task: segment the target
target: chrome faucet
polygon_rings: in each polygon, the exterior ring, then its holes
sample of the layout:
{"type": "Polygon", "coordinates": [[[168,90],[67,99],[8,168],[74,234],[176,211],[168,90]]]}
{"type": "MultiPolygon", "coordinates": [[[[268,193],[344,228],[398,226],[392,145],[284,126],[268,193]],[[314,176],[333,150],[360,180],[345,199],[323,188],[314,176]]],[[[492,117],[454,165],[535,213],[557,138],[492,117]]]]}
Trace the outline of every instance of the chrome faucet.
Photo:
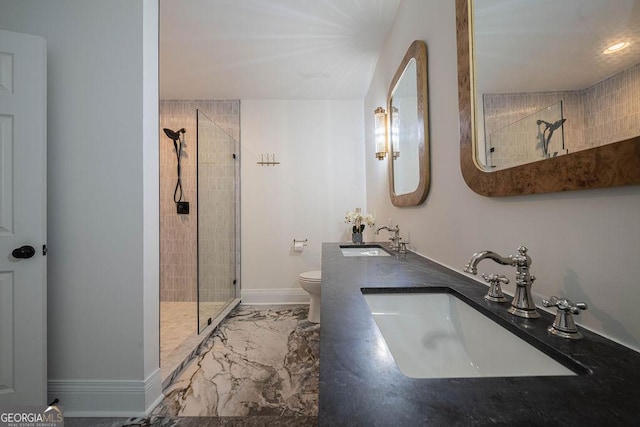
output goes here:
{"type": "Polygon", "coordinates": [[[479,262],[485,259],[490,259],[501,265],[508,265],[516,267],[516,290],[508,312],[516,316],[526,318],[539,318],[540,314],[538,313],[531,293],[531,289],[535,276],[531,275],[529,269],[531,263],[531,259],[527,254],[527,248],[521,245],[518,249],[518,254],[505,257],[499,255],[491,251],[476,252],[465,266],[464,271],[468,273],[476,275],[479,262]]]}
{"type": "Polygon", "coordinates": [[[378,235],[380,231],[381,230],[385,229],[390,232],[395,234],[391,237],[389,239],[392,243],[391,242],[390,248],[393,250],[399,250],[400,248],[400,240],[402,239],[399,234],[400,232],[399,227],[400,226],[396,225],[394,227],[390,228],[387,226],[382,226],[376,229],[375,234],[378,235]]]}

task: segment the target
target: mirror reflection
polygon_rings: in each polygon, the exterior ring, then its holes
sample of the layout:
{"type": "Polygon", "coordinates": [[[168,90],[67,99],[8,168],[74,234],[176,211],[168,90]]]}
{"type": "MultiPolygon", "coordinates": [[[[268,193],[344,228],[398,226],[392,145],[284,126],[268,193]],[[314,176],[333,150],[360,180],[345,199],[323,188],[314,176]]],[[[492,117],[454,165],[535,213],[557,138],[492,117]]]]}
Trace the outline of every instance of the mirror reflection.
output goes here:
{"type": "Polygon", "coordinates": [[[393,91],[390,101],[390,151],[392,155],[394,179],[394,191],[397,196],[413,192],[418,188],[419,180],[419,150],[418,143],[423,137],[418,121],[417,96],[416,63],[415,58],[411,58],[393,91]]]}
{"type": "Polygon", "coordinates": [[[417,40],[412,43],[404,57],[391,83],[388,96],[389,150],[389,190],[392,203],[396,206],[415,206],[421,204],[426,198],[429,187],[428,113],[427,90],[427,65],[426,44],[422,41],[417,40]]]}
{"type": "Polygon", "coordinates": [[[628,139],[640,135],[640,0],[524,0],[516,2],[508,0],[474,0],[472,6],[476,131],[476,162],[487,171],[494,171],[564,155],[628,139]]]}

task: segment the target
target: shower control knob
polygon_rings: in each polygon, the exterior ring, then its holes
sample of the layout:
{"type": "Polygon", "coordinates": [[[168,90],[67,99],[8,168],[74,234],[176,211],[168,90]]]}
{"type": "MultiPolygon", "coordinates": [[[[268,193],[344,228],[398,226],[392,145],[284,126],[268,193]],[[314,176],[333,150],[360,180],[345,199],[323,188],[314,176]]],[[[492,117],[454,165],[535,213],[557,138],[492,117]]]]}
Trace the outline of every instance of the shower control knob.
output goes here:
{"type": "Polygon", "coordinates": [[[35,248],[31,246],[25,245],[12,251],[12,256],[17,259],[27,259],[33,257],[35,254],[35,248]]]}

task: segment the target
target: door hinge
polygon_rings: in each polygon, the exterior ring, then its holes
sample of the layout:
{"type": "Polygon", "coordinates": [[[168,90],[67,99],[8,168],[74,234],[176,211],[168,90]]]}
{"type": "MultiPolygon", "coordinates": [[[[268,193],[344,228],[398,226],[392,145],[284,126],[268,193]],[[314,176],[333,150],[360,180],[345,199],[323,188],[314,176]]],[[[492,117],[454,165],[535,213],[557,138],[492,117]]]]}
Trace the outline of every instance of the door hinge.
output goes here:
{"type": "Polygon", "coordinates": [[[44,256],[46,256],[48,252],[48,249],[46,244],[44,244],[42,250],[43,257],[44,256]]]}

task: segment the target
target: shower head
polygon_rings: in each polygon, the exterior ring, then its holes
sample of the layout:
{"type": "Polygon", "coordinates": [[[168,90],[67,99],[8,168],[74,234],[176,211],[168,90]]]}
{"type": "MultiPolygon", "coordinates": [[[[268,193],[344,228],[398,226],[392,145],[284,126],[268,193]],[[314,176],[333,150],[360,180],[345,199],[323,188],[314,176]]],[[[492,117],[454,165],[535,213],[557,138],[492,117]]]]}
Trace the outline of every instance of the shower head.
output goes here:
{"type": "Polygon", "coordinates": [[[550,127],[550,131],[554,131],[558,129],[566,120],[566,118],[564,118],[562,119],[557,121],[551,125],[548,127],[550,127]]]}
{"type": "Polygon", "coordinates": [[[545,131],[548,130],[552,132],[558,129],[566,120],[566,118],[557,121],[553,123],[550,123],[543,120],[537,120],[536,123],[537,125],[544,124],[545,126],[545,131]]]}
{"type": "Polygon", "coordinates": [[[563,118],[553,123],[550,123],[540,119],[535,122],[538,126],[538,133],[536,139],[540,140],[539,141],[535,148],[542,148],[543,155],[547,158],[549,157],[548,150],[549,144],[554,131],[561,127],[566,120],[566,118],[563,118]],[[541,133],[539,125],[544,124],[545,126],[544,130],[541,133]]]}
{"type": "Polygon", "coordinates": [[[180,135],[178,134],[183,133],[183,134],[187,131],[183,128],[179,129],[178,131],[174,131],[170,129],[166,128],[163,129],[163,130],[167,136],[175,142],[179,140],[180,139],[180,135]]]}

